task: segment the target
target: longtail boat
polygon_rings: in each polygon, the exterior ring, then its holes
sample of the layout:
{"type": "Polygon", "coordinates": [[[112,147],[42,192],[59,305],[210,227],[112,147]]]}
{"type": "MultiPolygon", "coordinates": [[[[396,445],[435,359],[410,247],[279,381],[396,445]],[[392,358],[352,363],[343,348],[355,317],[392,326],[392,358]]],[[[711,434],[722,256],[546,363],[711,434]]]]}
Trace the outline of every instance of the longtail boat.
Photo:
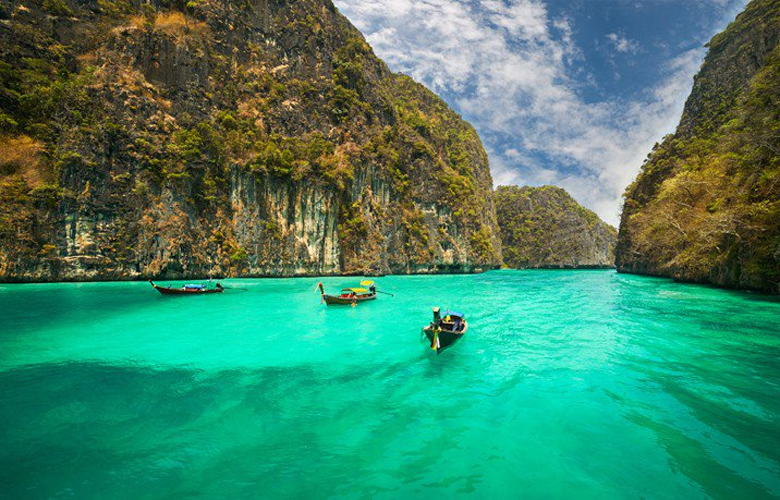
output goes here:
{"type": "Polygon", "coordinates": [[[463,313],[452,311],[446,311],[442,314],[438,306],[433,309],[433,321],[427,326],[423,327],[423,332],[430,344],[431,349],[438,353],[451,346],[465,335],[468,329],[468,325],[466,321],[463,313]]]}
{"type": "Polygon", "coordinates": [[[151,280],[149,280],[150,284],[159,292],[164,295],[193,295],[219,293],[222,293],[224,290],[223,286],[217,281],[215,285],[211,280],[201,284],[187,284],[179,288],[174,288],[171,286],[165,287],[157,285],[151,280]]]}
{"type": "Polygon", "coordinates": [[[318,283],[318,288],[321,294],[321,300],[328,305],[350,305],[354,307],[359,303],[375,300],[377,297],[377,291],[372,281],[361,281],[361,287],[342,288],[340,295],[330,295],[325,293],[322,282],[318,283]]]}

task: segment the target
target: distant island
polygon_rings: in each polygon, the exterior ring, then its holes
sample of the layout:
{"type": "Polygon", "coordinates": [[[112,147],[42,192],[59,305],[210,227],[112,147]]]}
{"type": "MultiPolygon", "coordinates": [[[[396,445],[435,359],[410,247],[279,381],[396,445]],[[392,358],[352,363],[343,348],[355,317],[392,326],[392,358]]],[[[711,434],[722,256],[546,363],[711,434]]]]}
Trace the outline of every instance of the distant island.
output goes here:
{"type": "Polygon", "coordinates": [[[614,250],[617,237],[616,229],[603,222],[595,213],[581,206],[562,188],[553,186],[533,187],[499,186],[495,193],[496,210],[502,238],[503,257],[506,265],[513,268],[605,268],[614,267],[614,250]]]}

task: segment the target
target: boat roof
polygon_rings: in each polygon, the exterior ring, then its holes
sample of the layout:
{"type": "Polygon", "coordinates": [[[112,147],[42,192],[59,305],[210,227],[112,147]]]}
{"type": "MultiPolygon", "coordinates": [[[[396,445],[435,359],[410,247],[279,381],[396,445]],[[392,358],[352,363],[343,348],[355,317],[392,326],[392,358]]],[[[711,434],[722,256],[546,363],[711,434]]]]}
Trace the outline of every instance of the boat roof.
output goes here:
{"type": "Polygon", "coordinates": [[[342,292],[349,291],[356,293],[369,293],[369,290],[368,290],[364,288],[357,288],[351,287],[349,288],[344,288],[343,287],[342,292]]]}
{"type": "Polygon", "coordinates": [[[374,283],[374,281],[369,280],[365,280],[360,282],[360,285],[364,287],[369,287],[373,285],[374,283]]]}
{"type": "Polygon", "coordinates": [[[447,310],[441,315],[444,316],[448,316],[446,315],[455,316],[460,318],[464,318],[466,316],[462,313],[457,311],[447,310]]]}

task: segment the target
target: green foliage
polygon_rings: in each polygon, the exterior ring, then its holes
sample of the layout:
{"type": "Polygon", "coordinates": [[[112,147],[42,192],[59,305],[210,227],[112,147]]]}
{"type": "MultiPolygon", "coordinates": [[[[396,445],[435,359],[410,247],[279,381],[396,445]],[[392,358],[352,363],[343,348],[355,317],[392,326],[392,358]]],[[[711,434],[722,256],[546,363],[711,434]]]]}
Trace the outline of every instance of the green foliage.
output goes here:
{"type": "Polygon", "coordinates": [[[228,130],[234,130],[237,128],[238,124],[236,120],[233,115],[229,112],[225,111],[221,111],[219,114],[217,119],[221,126],[228,130]]]}
{"type": "Polygon", "coordinates": [[[10,116],[0,111],[0,132],[6,132],[6,133],[14,131],[18,128],[18,123],[10,116]]]}
{"type": "Polygon", "coordinates": [[[506,265],[517,268],[546,267],[610,266],[617,236],[615,229],[602,222],[595,213],[582,207],[563,189],[553,186],[532,187],[500,186],[496,189],[495,198],[498,222],[501,232],[503,255],[506,265]],[[593,254],[606,256],[599,261],[593,259],[593,254]]]}
{"type": "Polygon", "coordinates": [[[618,254],[619,264],[627,268],[640,267],[683,279],[776,291],[780,276],[780,248],[775,244],[780,228],[780,79],[780,47],[775,47],[757,73],[747,80],[744,64],[734,56],[744,50],[756,50],[753,41],[763,31],[776,34],[780,29],[780,11],[775,3],[761,0],[752,2],[738,20],[710,43],[710,52],[697,79],[691,99],[678,132],[665,138],[649,156],[638,179],[626,190],[621,249],[618,254]]]}
{"type": "Polygon", "coordinates": [[[235,264],[239,264],[247,260],[248,256],[247,252],[244,248],[238,247],[229,257],[231,263],[235,265],[235,264]]]}
{"type": "Polygon", "coordinates": [[[197,129],[183,129],[176,132],[173,136],[173,140],[168,147],[168,152],[186,162],[192,162],[200,159],[204,154],[204,142],[202,137],[197,129]]]}
{"type": "Polygon", "coordinates": [[[341,123],[345,122],[357,111],[366,109],[367,105],[361,101],[358,92],[352,89],[344,87],[340,85],[335,85],[331,90],[329,96],[329,101],[331,108],[331,112],[333,117],[336,122],[341,123]]]}
{"type": "Polygon", "coordinates": [[[63,198],[72,195],[56,185],[41,185],[32,189],[29,193],[29,195],[34,204],[47,210],[56,210],[63,198]]]}
{"type": "Polygon", "coordinates": [[[474,232],[470,237],[470,243],[473,251],[476,257],[477,262],[487,262],[490,260],[492,251],[493,250],[492,245],[493,245],[490,231],[487,227],[481,226],[478,231],[474,232]]]}
{"type": "Polygon", "coordinates": [[[201,0],[190,0],[186,2],[185,8],[190,12],[196,12],[201,6],[201,0]]]}
{"type": "Polygon", "coordinates": [[[413,239],[425,245],[427,245],[429,239],[427,231],[425,227],[424,218],[422,213],[418,211],[413,211],[413,212],[405,214],[403,221],[405,227],[408,235],[413,239]]]}
{"type": "Polygon", "coordinates": [[[337,59],[334,62],[334,69],[332,77],[334,85],[358,91],[363,87],[364,81],[363,76],[364,68],[361,63],[352,61],[341,61],[337,59]]]}
{"type": "Polygon", "coordinates": [[[64,0],[44,0],[42,5],[44,9],[48,12],[53,15],[62,16],[69,16],[73,15],[73,13],[64,0]]]}
{"type": "Polygon", "coordinates": [[[128,0],[98,0],[97,3],[101,11],[102,12],[111,17],[117,17],[131,13],[133,10],[133,4],[128,0]]]}
{"type": "Polygon", "coordinates": [[[319,132],[315,132],[299,137],[286,137],[275,134],[256,142],[253,147],[259,152],[251,165],[252,170],[257,173],[270,173],[279,177],[291,177],[295,180],[300,180],[306,177],[315,176],[338,184],[340,179],[339,163],[335,157],[335,145],[319,132]]]}
{"type": "Polygon", "coordinates": [[[166,174],[166,179],[170,180],[171,181],[186,181],[190,179],[190,174],[187,172],[171,172],[166,174]]]}
{"type": "Polygon", "coordinates": [[[423,135],[427,135],[429,132],[429,127],[428,123],[419,112],[411,112],[404,115],[404,122],[417,133],[423,135]]]}
{"type": "Polygon", "coordinates": [[[66,48],[59,44],[51,44],[45,48],[45,58],[33,57],[22,57],[13,64],[0,60],[0,128],[8,132],[22,131],[39,139],[52,139],[54,132],[52,120],[64,111],[70,113],[79,123],[86,123],[86,117],[91,117],[94,111],[95,105],[86,90],[92,79],[92,73],[90,67],[78,75],[69,72],[67,62],[70,56],[66,48]]]}
{"type": "Polygon", "coordinates": [[[359,247],[368,234],[368,227],[363,217],[360,200],[349,205],[341,206],[338,228],[339,228],[339,241],[345,248],[354,249],[359,247]]]}
{"type": "Polygon", "coordinates": [[[366,91],[365,68],[364,64],[370,54],[370,49],[364,41],[359,36],[352,36],[335,54],[333,60],[333,71],[331,75],[331,87],[328,97],[333,119],[338,123],[344,123],[355,114],[360,112],[369,114],[373,113],[370,106],[361,99],[361,94],[366,91]]]}

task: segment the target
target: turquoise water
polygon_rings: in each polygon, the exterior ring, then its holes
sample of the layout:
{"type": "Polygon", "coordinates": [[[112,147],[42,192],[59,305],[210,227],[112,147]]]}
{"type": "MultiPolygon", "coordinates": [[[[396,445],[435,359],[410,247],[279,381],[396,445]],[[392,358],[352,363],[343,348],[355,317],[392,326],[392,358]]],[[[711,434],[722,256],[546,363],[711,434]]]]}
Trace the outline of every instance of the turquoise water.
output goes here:
{"type": "MultiPolygon", "coordinates": [[[[385,277],[377,280],[380,288],[396,294],[354,308],[321,306],[314,290],[318,279],[230,280],[229,285],[247,288],[213,296],[175,298],[159,296],[147,283],[0,285],[0,498],[489,498],[780,498],[780,302],[767,297],[602,271],[498,271],[472,276],[385,277]],[[463,341],[437,356],[419,338],[434,305],[463,309],[471,325],[463,341]]],[[[349,278],[323,278],[327,291],[355,283],[349,278]]]]}

